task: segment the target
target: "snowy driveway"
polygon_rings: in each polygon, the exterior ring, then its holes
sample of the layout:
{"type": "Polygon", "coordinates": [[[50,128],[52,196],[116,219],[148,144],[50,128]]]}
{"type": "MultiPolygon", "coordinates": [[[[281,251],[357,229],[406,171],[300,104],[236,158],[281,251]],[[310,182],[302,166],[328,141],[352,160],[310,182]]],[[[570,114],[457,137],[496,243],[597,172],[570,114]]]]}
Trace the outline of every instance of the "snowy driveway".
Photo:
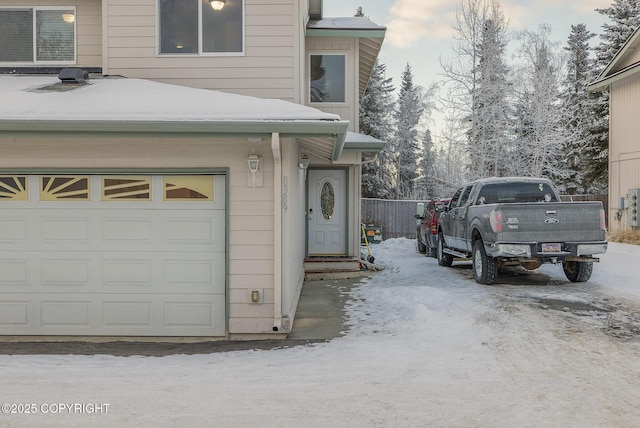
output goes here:
{"type": "Polygon", "coordinates": [[[354,290],[348,309],[349,330],[344,336],[327,343],[277,350],[155,357],[131,357],[58,355],[0,356],[0,427],[44,426],[174,427],[626,427],[640,426],[640,287],[637,280],[640,262],[640,247],[614,244],[596,267],[591,281],[580,285],[567,282],[560,266],[545,266],[535,273],[501,274],[493,287],[475,284],[468,266],[444,267],[414,251],[414,241],[394,238],[373,248],[376,260],[388,268],[354,290]],[[22,405],[23,414],[5,413],[5,404],[22,405]]]}

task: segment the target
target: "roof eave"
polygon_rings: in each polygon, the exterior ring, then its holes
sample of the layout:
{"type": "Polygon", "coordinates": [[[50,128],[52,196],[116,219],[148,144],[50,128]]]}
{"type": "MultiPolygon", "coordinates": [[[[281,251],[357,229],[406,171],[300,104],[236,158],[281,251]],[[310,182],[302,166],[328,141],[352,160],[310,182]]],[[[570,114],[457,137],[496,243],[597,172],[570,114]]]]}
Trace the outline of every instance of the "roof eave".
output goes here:
{"type": "Polygon", "coordinates": [[[269,135],[276,132],[285,135],[335,135],[345,133],[349,125],[349,121],[335,120],[240,120],[194,121],[185,120],[177,121],[158,120],[148,121],[96,120],[29,120],[7,119],[0,121],[0,134],[22,134],[61,133],[76,134],[80,133],[91,134],[122,134],[185,135],[189,134],[195,136],[203,134],[232,135],[251,135],[262,134],[269,135]]]}
{"type": "Polygon", "coordinates": [[[386,28],[374,29],[351,29],[329,28],[307,28],[306,35],[310,37],[343,37],[372,38],[377,38],[384,39],[386,32],[386,28]]]}
{"type": "Polygon", "coordinates": [[[607,89],[610,85],[640,71],[640,62],[639,62],[625,68],[613,74],[595,81],[587,86],[588,91],[603,91],[607,89]]]}

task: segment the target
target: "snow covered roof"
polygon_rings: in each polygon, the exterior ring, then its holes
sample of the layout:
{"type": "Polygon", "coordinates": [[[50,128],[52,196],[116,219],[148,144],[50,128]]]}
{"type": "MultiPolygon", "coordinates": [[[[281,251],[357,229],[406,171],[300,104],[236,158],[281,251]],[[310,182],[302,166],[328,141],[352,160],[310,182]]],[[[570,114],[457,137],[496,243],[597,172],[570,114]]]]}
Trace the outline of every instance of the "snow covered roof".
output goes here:
{"type": "Polygon", "coordinates": [[[614,57],[603,71],[599,75],[594,82],[588,85],[588,89],[593,91],[598,90],[605,90],[612,83],[635,73],[640,70],[640,63],[636,62],[625,66],[625,63],[631,55],[635,53],[640,44],[640,27],[635,30],[618,51],[614,57]]]}
{"type": "Polygon", "coordinates": [[[342,152],[349,122],[340,119],[338,115],[323,112],[317,109],[277,99],[265,99],[167,84],[140,79],[110,78],[91,79],[86,84],[62,83],[54,76],[0,76],[0,134],[31,133],[130,133],[163,134],[167,133],[257,136],[267,136],[279,132],[281,136],[303,138],[308,135],[320,144],[328,159],[337,160],[342,152]]]}
{"type": "Polygon", "coordinates": [[[345,150],[370,151],[379,151],[383,149],[387,143],[370,136],[362,134],[352,132],[348,132],[345,141],[345,150]]]}
{"type": "MultiPolygon", "coordinates": [[[[378,32],[378,37],[383,37],[387,27],[377,25],[365,17],[326,17],[324,18],[310,21],[307,26],[307,30],[348,30],[352,31],[363,30],[368,30],[367,36],[371,37],[378,32]]],[[[353,32],[349,33],[353,38],[353,32]]]]}
{"type": "Polygon", "coordinates": [[[326,113],[314,108],[275,99],[264,99],[221,92],[173,85],[138,79],[114,78],[100,78],[91,80],[85,85],[62,83],[54,76],[0,76],[0,121],[11,120],[52,120],[59,121],[82,120],[153,121],[163,120],[198,121],[221,121],[225,120],[248,121],[341,121],[338,115],[326,113]],[[72,86],[73,90],[64,89],[72,86]]]}

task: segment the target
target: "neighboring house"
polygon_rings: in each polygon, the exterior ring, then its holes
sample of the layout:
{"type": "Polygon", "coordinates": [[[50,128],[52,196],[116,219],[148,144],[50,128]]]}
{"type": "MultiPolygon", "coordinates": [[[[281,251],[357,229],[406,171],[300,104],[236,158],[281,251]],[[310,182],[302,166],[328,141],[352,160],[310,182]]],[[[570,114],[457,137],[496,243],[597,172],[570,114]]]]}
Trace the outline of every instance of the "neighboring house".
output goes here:
{"type": "Polygon", "coordinates": [[[640,29],[637,29],[624,44],[612,60],[595,81],[588,86],[591,91],[608,91],[609,98],[609,230],[618,231],[639,227],[637,208],[638,199],[640,195],[640,142],[638,138],[640,131],[640,63],[640,29]]]}
{"type": "Polygon", "coordinates": [[[360,178],[362,161],[383,148],[385,143],[358,135],[358,106],[386,31],[364,18],[322,19],[322,0],[38,0],[0,0],[0,211],[0,335],[173,336],[243,339],[282,336],[290,331],[304,277],[304,257],[360,257],[360,178]]]}

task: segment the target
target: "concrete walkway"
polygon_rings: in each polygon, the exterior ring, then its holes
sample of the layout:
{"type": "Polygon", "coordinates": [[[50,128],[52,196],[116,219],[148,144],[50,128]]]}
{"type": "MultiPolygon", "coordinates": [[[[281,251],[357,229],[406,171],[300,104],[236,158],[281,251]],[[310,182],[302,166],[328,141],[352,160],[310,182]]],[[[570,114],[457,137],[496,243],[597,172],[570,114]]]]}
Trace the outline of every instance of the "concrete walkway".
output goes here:
{"type": "Polygon", "coordinates": [[[354,279],[330,280],[304,282],[292,330],[287,339],[289,341],[314,340],[328,340],[341,336],[346,330],[344,323],[345,319],[345,305],[349,299],[349,293],[352,287],[361,282],[362,278],[354,279]]]}

